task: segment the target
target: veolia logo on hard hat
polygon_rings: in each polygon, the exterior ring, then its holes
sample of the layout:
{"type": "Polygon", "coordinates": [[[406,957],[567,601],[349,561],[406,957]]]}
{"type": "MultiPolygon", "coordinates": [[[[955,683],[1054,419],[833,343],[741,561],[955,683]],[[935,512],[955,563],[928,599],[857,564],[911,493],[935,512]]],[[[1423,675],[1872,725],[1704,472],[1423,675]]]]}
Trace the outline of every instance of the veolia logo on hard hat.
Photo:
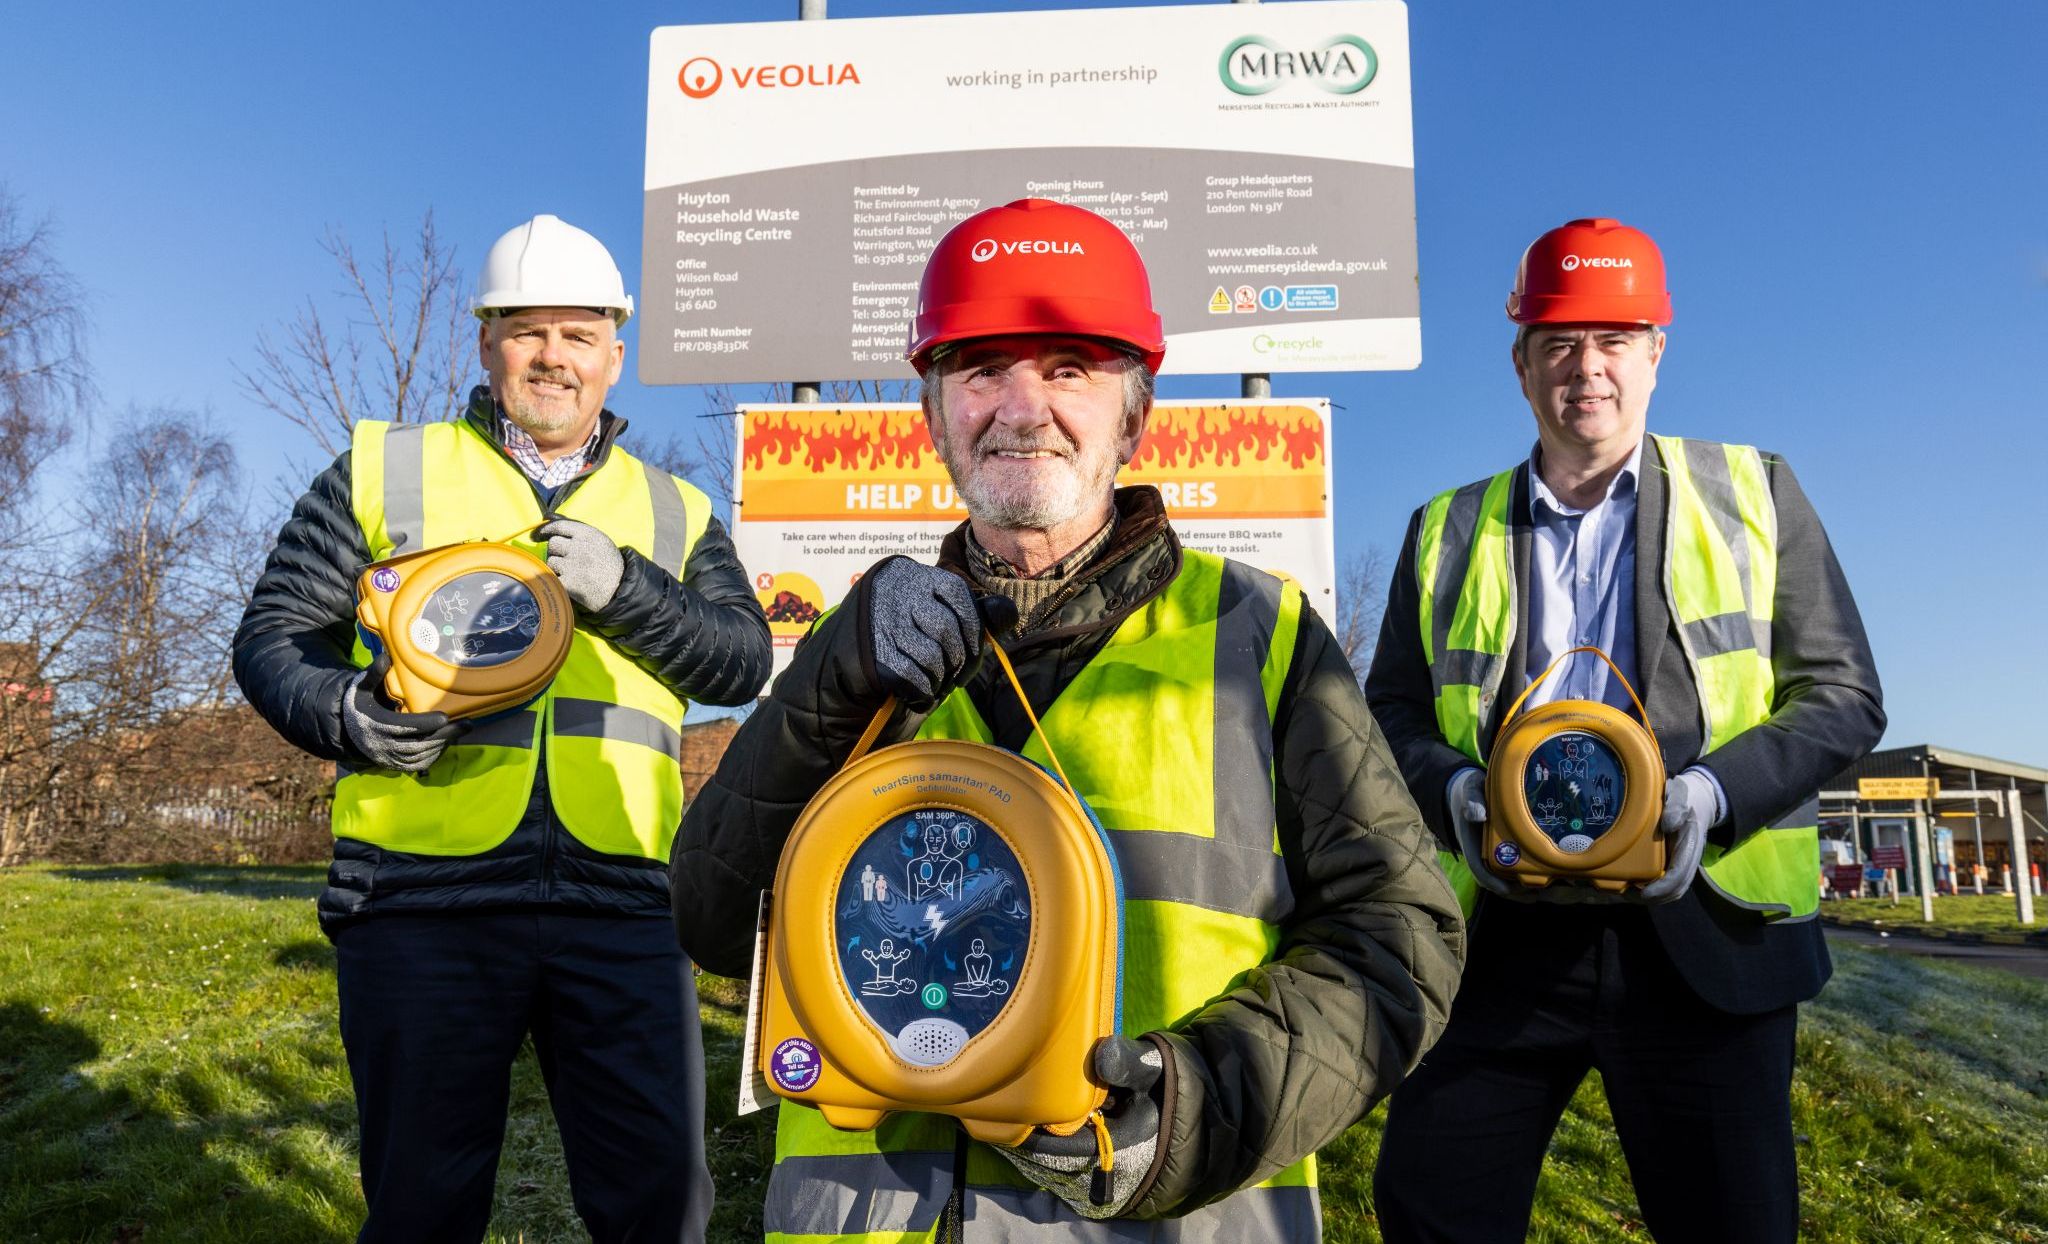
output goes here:
{"type": "Polygon", "coordinates": [[[993,239],[984,238],[974,244],[969,253],[975,262],[987,262],[999,253],[1008,256],[1023,254],[1086,255],[1081,243],[1073,241],[1032,239],[999,242],[993,239]]]}
{"type": "MultiPolygon", "coordinates": [[[[795,63],[734,66],[730,74],[734,87],[741,89],[823,87],[861,84],[858,72],[852,62],[828,63],[795,63]]],[[[694,99],[706,98],[719,90],[726,76],[725,68],[711,57],[697,56],[685,62],[678,73],[678,85],[685,95],[694,99]]]]}
{"type": "Polygon", "coordinates": [[[1334,36],[1313,49],[1289,50],[1261,35],[1245,35],[1228,44],[1219,61],[1218,72],[1223,84],[1238,95],[1265,95],[1293,81],[1306,81],[1331,94],[1348,95],[1362,91],[1377,76],[1378,58],[1371,45],[1358,36],[1345,34],[1334,36]]]}
{"type": "Polygon", "coordinates": [[[1582,267],[1593,268],[1625,269],[1634,267],[1632,260],[1626,257],[1584,256],[1569,253],[1561,259],[1561,266],[1564,271],[1575,271],[1582,267]]]}

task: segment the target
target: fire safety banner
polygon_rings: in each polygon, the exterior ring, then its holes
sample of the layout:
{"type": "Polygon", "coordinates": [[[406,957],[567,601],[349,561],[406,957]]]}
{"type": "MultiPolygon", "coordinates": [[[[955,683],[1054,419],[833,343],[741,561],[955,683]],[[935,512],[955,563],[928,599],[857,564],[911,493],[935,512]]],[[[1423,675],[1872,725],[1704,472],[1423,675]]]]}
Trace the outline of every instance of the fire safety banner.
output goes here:
{"type": "Polygon", "coordinates": [[[1089,208],[1119,224],[1144,256],[1167,333],[1169,374],[1407,369],[1421,360],[1406,6],[1397,0],[1308,0],[1287,4],[1173,6],[659,27],[651,34],[639,350],[640,379],[649,384],[738,383],[798,379],[908,379],[903,357],[921,269],[940,235],[974,212],[1025,197],[1051,198],[1089,208]]]}
{"type": "MultiPolygon", "coordinates": [[[[863,573],[885,557],[900,554],[935,562],[941,538],[968,516],[914,404],[750,405],[740,407],[733,532],[737,549],[768,615],[780,674],[796,642],[823,612],[840,602],[863,573]]],[[[1333,613],[1334,553],[1329,496],[1328,401],[1288,399],[1158,403],[1138,452],[1117,483],[1157,487],[1183,544],[1226,556],[1299,582],[1310,604],[1327,618],[1333,613]]]]}

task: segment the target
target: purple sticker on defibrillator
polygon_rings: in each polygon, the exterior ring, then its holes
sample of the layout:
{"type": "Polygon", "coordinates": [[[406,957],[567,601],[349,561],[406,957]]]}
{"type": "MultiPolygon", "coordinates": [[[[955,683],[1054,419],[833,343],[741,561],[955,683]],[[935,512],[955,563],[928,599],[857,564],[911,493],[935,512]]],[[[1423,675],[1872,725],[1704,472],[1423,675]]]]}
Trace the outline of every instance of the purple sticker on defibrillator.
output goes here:
{"type": "Polygon", "coordinates": [[[778,1085],[789,1091],[805,1091],[817,1082],[822,1066],[822,1061],[815,1046],[806,1039],[793,1037],[784,1040],[777,1045],[771,1057],[771,1074],[778,1085]]]}
{"type": "Polygon", "coordinates": [[[1520,857],[1520,851],[1514,844],[1507,842],[1500,842],[1494,850],[1494,857],[1498,864],[1505,867],[1512,867],[1517,863],[1520,857]]]}
{"type": "Polygon", "coordinates": [[[388,593],[396,590],[400,583],[400,574],[392,568],[385,567],[375,570],[371,577],[371,584],[377,590],[388,593]]]}

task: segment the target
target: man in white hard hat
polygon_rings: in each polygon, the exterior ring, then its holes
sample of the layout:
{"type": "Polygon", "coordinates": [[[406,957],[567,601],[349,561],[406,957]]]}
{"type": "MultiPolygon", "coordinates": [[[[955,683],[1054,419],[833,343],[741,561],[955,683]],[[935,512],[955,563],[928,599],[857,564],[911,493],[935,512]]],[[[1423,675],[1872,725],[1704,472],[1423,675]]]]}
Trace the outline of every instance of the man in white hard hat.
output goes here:
{"type": "Polygon", "coordinates": [[[683,804],[679,733],[687,703],[747,703],[766,681],[771,646],[763,612],[705,495],[618,447],[625,422],[604,408],[625,356],[618,330],[634,309],[616,265],[597,238],[544,214],[504,234],[487,255],[475,303],[480,359],[488,375],[459,419],[427,425],[356,424],[350,448],[313,482],[280,534],[234,642],[235,674],[252,704],[290,741],[341,766],[333,807],[335,854],[318,916],[336,948],[342,1034],[357,1095],[367,1241],[478,1241],[488,1226],[514,1056],[530,1035],[559,1126],[576,1208],[597,1241],[701,1240],[712,1194],[702,1150],[702,1059],[692,969],[669,932],[666,863],[683,804]],[[388,654],[373,655],[355,632],[353,586],[364,566],[402,553],[511,534],[555,570],[576,610],[571,652],[551,684],[530,704],[470,722],[401,710],[382,689],[388,654]]]}

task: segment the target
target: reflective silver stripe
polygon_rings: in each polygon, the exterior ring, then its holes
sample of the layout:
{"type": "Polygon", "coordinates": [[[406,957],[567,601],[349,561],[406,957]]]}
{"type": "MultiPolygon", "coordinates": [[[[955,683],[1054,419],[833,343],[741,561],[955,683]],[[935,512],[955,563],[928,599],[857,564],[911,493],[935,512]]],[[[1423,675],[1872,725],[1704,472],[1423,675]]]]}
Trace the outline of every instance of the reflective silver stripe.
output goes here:
{"type": "Polygon", "coordinates": [[[1088,1221],[1079,1218],[1048,1191],[1000,1187],[971,1187],[965,1203],[965,1239],[975,1244],[1314,1244],[1322,1238],[1319,1194],[1315,1188],[1298,1186],[1247,1189],[1183,1217],[1158,1221],[1088,1221]]]}
{"type": "Polygon", "coordinates": [[[650,464],[642,462],[650,497],[653,521],[652,562],[680,580],[688,550],[688,515],[683,500],[669,475],[650,464]]]}
{"type": "Polygon", "coordinates": [[[763,1210],[763,1232],[803,1235],[846,1235],[873,1232],[910,1232],[930,1230],[937,1222],[951,1193],[951,1147],[944,1154],[914,1151],[869,1155],[785,1156],[773,1167],[763,1210]]]}
{"type": "Polygon", "coordinates": [[[1178,834],[1173,836],[1208,847],[1203,860],[1184,877],[1156,876],[1163,888],[1215,892],[1186,900],[1205,906],[1261,914],[1261,918],[1276,922],[1292,911],[1291,893],[1274,849],[1276,815],[1273,799],[1273,734],[1261,674],[1271,651],[1281,603],[1281,581],[1274,576],[1228,560],[1222,566],[1214,644],[1212,768],[1213,843],[1178,834]]]}
{"type": "Polygon", "coordinates": [[[1277,924],[1292,911],[1292,895],[1282,858],[1266,844],[1255,847],[1218,841],[1179,831],[1113,830],[1111,836],[1127,900],[1157,900],[1178,902],[1277,924]]]}
{"type": "MultiPolygon", "coordinates": [[[[1484,497],[1491,483],[1491,477],[1457,489],[1445,512],[1443,529],[1439,537],[1436,582],[1428,587],[1432,594],[1432,651],[1441,658],[1446,654],[1450,632],[1469,571],[1475,534],[1483,511],[1484,497]]],[[[1449,679],[1438,678],[1435,684],[1439,692],[1449,679]]]]}
{"type": "Polygon", "coordinates": [[[392,554],[415,551],[423,546],[425,517],[424,475],[425,425],[392,426],[385,432],[384,453],[384,493],[385,529],[392,546],[392,554]]]}
{"type": "Polygon", "coordinates": [[[456,741],[458,745],[477,746],[493,746],[526,749],[533,746],[538,714],[530,709],[481,722],[473,726],[456,741]]]}
{"type": "MultiPolygon", "coordinates": [[[[1150,1222],[1082,1220],[1048,1191],[1007,1186],[970,1184],[964,1199],[965,1238],[976,1244],[1314,1244],[1321,1239],[1320,1199],[1315,1187],[1294,1186],[1247,1189],[1181,1218],[1150,1222]]],[[[950,1190],[952,1153],[904,1151],[878,1154],[783,1157],[772,1172],[763,1213],[764,1232],[826,1236],[930,1231],[937,1223],[950,1190]]]]}
{"type": "Polygon", "coordinates": [[[1452,685],[1467,685],[1483,687],[1490,670],[1502,658],[1492,654],[1460,649],[1450,650],[1438,649],[1436,668],[1439,675],[1435,680],[1437,690],[1452,685]]]}
{"type": "Polygon", "coordinates": [[[639,709],[598,701],[557,697],[554,703],[554,735],[570,737],[598,737],[613,741],[633,743],[662,752],[679,761],[681,756],[681,740],[679,732],[660,719],[639,709]]]}
{"type": "Polygon", "coordinates": [[[1756,646],[1756,630],[1748,613],[1730,613],[1683,623],[1695,659],[1704,659],[1725,654],[1753,650],[1756,646]]]}
{"type": "MultiPolygon", "coordinates": [[[[1693,485],[1732,555],[1747,614],[1755,613],[1749,539],[1726,456],[1726,447],[1718,443],[1686,439],[1682,443],[1693,485]]],[[[1719,648],[1723,652],[1755,647],[1768,659],[1769,653],[1769,628],[1751,626],[1748,641],[1735,648],[1719,648]]]]}

